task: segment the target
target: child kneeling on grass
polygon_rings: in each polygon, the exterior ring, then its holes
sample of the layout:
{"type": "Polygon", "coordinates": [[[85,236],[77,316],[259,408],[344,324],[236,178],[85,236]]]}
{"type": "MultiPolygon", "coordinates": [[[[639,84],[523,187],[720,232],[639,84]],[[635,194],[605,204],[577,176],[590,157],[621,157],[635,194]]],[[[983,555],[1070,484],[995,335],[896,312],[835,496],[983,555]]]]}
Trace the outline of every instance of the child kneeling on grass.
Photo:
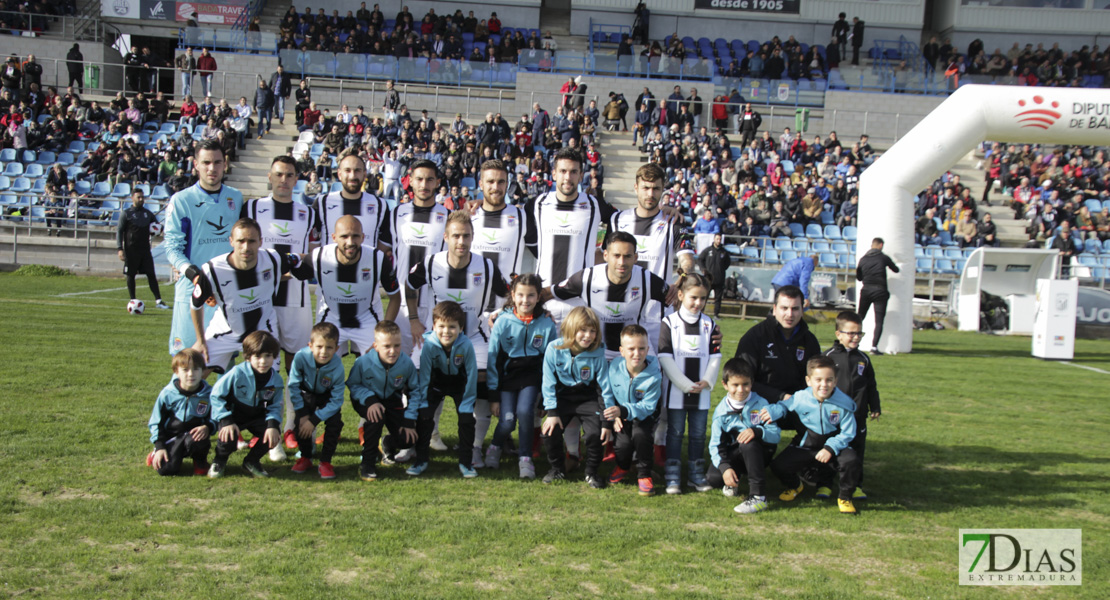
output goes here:
{"type": "Polygon", "coordinates": [[[544,355],[542,393],[544,409],[547,413],[541,428],[551,468],[542,482],[548,484],[565,479],[566,465],[563,437],[565,426],[576,417],[580,420],[584,433],[583,441],[586,448],[585,479],[590,488],[599,489],[605,487],[604,481],[596,475],[602,459],[600,390],[605,387],[608,366],[600,334],[600,321],[591,309],[581,306],[573,309],[561,323],[561,337],[549,343],[544,355]]]}
{"type": "Polygon", "coordinates": [[[752,367],[742,358],[732,358],[724,364],[722,380],[726,393],[713,414],[710,447],[711,465],[708,470],[707,482],[714,487],[722,488],[725,496],[738,496],[740,474],[747,473],[749,485],[749,497],[733,510],[741,514],[752,514],[766,509],[765,474],[766,465],[770,462],[781,436],[781,429],[774,423],[763,423],[760,412],[769,405],[766,399],[751,391],[753,376],[752,367]]]}
{"type": "Polygon", "coordinates": [[[190,348],[183,350],[174,356],[171,364],[174,374],[170,381],[158,395],[148,424],[154,449],[147,457],[147,464],[164,476],[179,474],[185,456],[192,457],[194,474],[203,475],[208,471],[207,455],[210,449],[210,437],[216,428],[211,418],[210,396],[212,388],[203,378],[205,363],[203,354],[190,348]]]}
{"type": "Polygon", "coordinates": [[[298,351],[294,356],[289,373],[289,395],[294,411],[295,433],[300,451],[300,457],[291,469],[293,473],[301,474],[311,469],[315,446],[314,433],[318,424],[324,422],[325,430],[318,471],[322,479],[334,479],[336,475],[331,460],[335,452],[343,426],[341,411],[344,399],[345,375],[342,359],[337,353],[339,341],[339,329],[331,323],[321,322],[311,329],[309,346],[298,351]]]}
{"type": "Polygon", "coordinates": [[[787,489],[778,498],[783,501],[793,501],[802,490],[799,473],[819,465],[828,464],[836,468],[840,475],[838,503],[841,514],[857,515],[852,499],[862,468],[857,452],[849,445],[856,435],[855,404],[848,396],[836,388],[837,377],[834,361],[826,356],[818,356],[808,360],[806,382],[808,387],[788,398],[761,410],[760,417],[765,424],[782,418],[790,411],[796,414],[804,428],[797,443],[787,447],[772,461],[771,470],[787,489]]]}
{"type": "Polygon", "coordinates": [[[466,313],[459,304],[451,301],[437,303],[432,312],[433,330],[423,333],[417,389],[423,392],[416,398],[410,398],[409,413],[417,412],[416,462],[405,471],[409,476],[418,476],[427,469],[429,462],[429,446],[435,425],[434,416],[437,409],[447,396],[452,396],[456,405],[459,441],[458,456],[459,470],[464,478],[475,478],[478,474],[472,465],[475,428],[474,406],[477,396],[477,363],[474,348],[469,338],[460,334],[466,321],[466,313]]]}
{"type": "Polygon", "coordinates": [[[212,417],[218,424],[218,440],[214,459],[208,472],[209,479],[223,476],[228,458],[236,451],[241,428],[246,429],[262,440],[250,447],[243,461],[244,468],[254,477],[269,477],[268,473],[261,468],[260,458],[281,441],[280,428],[284,384],[279,371],[274,365],[280,351],[280,344],[268,331],[256,331],[246,336],[242,343],[243,362],[231,369],[216,382],[211,393],[212,417]]]}
{"type": "MultiPolygon", "coordinates": [[[[356,360],[347,379],[352,404],[359,415],[366,419],[359,477],[365,481],[372,481],[378,478],[376,467],[379,460],[388,465],[395,464],[393,454],[379,451],[379,441],[384,427],[389,433],[389,439],[394,440],[395,450],[410,448],[417,439],[416,423],[422,390],[419,386],[417,369],[409,356],[401,351],[402,339],[401,329],[395,322],[383,320],[376,324],[374,342],[369,351],[356,360]],[[407,411],[402,394],[407,394],[409,399],[407,411]]],[[[383,448],[387,445],[383,439],[383,448]]]]}
{"type": "Polygon", "coordinates": [[[625,325],[620,334],[620,357],[613,359],[608,367],[607,385],[602,388],[604,402],[602,443],[615,436],[616,465],[609,478],[610,485],[620,483],[629,471],[635,451],[639,495],[650,496],[655,494],[652,477],[654,429],[658,418],[662,381],[662,376],[657,359],[649,355],[648,334],[644,328],[635,324],[625,325]]]}

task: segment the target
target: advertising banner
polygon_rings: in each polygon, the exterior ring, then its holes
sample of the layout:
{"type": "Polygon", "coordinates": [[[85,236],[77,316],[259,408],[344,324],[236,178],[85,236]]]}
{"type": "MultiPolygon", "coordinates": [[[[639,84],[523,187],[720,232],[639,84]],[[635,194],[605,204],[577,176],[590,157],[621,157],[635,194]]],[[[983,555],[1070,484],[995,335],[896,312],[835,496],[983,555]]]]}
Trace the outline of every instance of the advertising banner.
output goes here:
{"type": "Polygon", "coordinates": [[[747,12],[794,14],[800,14],[800,0],[694,0],[694,9],[726,10],[739,13],[747,12]]]}
{"type": "Polygon", "coordinates": [[[176,20],[182,22],[189,20],[193,12],[197,13],[197,21],[199,25],[212,24],[234,25],[240,14],[246,9],[245,2],[241,4],[223,4],[201,3],[178,1],[176,5],[176,20]]]}
{"type": "Polygon", "coordinates": [[[145,20],[176,20],[176,0],[141,0],[140,4],[141,10],[141,18],[145,20]]]}
{"type": "Polygon", "coordinates": [[[102,0],[102,16],[113,18],[122,18],[141,19],[140,0],[102,0]]]}

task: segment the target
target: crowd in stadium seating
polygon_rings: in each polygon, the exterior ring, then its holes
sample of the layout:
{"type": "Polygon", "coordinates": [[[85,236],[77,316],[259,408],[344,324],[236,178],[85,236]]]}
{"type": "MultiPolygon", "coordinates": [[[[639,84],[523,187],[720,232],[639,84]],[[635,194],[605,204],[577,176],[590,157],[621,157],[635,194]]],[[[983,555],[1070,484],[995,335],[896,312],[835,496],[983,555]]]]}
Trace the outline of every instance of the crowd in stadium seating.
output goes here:
{"type": "Polygon", "coordinates": [[[966,53],[962,53],[946,39],[940,44],[934,36],[922,49],[926,69],[944,68],[945,72],[955,75],[985,75],[1000,79],[1015,78],[1019,85],[1063,87],[1106,87],[1110,74],[1110,53],[1087,45],[1069,52],[1062,49],[1059,43],[1054,43],[1047,49],[1041,44],[1026,43],[1023,48],[1018,41],[1005,53],[999,48],[988,54],[981,40],[976,39],[971,42],[966,53]]]}
{"type": "Polygon", "coordinates": [[[41,17],[41,15],[52,15],[63,16],[76,14],[76,0],[61,0],[50,2],[44,2],[40,0],[25,1],[9,0],[0,0],[0,30],[23,31],[47,31],[52,26],[60,26],[60,24],[52,23],[50,19],[41,17]]]}
{"type": "Polygon", "coordinates": [[[809,238],[823,242],[845,242],[845,255],[855,233],[859,175],[875,158],[866,135],[847,148],[833,131],[826,139],[815,135],[808,141],[786,128],[777,138],[770,131],[752,132],[750,144],[734,147],[724,128],[695,127],[693,120],[686,117],[691,100],[677,91],[661,103],[646,89],[636,102],[647,105],[646,111],[667,124],[655,125],[641,148],[667,172],[663,204],[678,207],[697,231],[746,237],[740,246],[763,246],[755,237],[809,238]]]}
{"type": "Polygon", "coordinates": [[[777,35],[766,42],[734,40],[730,43],[721,37],[712,42],[707,38],[668,36],[661,43],[657,40],[636,48],[632,39],[625,33],[621,38],[617,51],[618,57],[638,55],[648,60],[648,73],[677,76],[683,64],[690,68],[682,74],[707,77],[714,74],[732,78],[750,77],[770,80],[787,79],[824,79],[831,68],[836,68],[839,62],[835,50],[830,54],[823,45],[811,45],[797,41],[793,35],[783,42],[777,35]]]}
{"type": "Polygon", "coordinates": [[[402,58],[431,58],[499,63],[516,63],[521,53],[542,54],[547,51],[545,58],[549,60],[555,49],[555,43],[549,33],[541,39],[539,29],[514,29],[502,25],[494,11],[488,19],[477,20],[472,10],[466,17],[460,9],[452,15],[437,15],[433,7],[418,22],[406,6],[394,19],[386,19],[376,3],[373,10],[367,10],[364,2],[359,11],[340,16],[337,9],[330,16],[320,7],[315,14],[308,6],[300,14],[292,5],[282,20],[278,48],[353,54],[364,54],[402,58]]]}
{"type": "Polygon", "coordinates": [[[564,146],[577,149],[582,155],[586,175],[583,184],[585,190],[600,197],[603,193],[603,170],[594,135],[597,111],[594,101],[583,107],[584,95],[571,95],[551,114],[538,105],[512,125],[499,113],[489,113],[479,124],[467,123],[459,113],[450,123],[438,122],[424,110],[416,114],[403,104],[383,116],[371,115],[360,105],[352,112],[346,104],[333,114],[328,108],[321,111],[311,99],[311,88],[306,85],[302,94],[297,124],[302,133],[294,152],[301,178],[308,181],[314,176],[324,185],[328,184],[338,155],[348,148],[355,148],[372,165],[368,189],[381,189],[390,199],[399,200],[404,196],[403,168],[417,159],[430,159],[440,167],[444,178],[443,200],[448,207],[454,207],[474,195],[478,166],[485,160],[497,158],[511,165],[512,177],[508,194],[508,202],[518,204],[549,190],[550,182],[550,156],[564,146]]]}

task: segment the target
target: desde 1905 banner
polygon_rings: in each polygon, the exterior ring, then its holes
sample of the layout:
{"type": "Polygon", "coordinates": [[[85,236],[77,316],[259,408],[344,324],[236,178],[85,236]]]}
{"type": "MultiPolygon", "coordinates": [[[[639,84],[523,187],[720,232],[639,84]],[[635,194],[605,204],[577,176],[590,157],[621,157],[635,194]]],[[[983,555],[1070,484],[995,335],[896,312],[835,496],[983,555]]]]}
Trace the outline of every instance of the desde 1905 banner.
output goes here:
{"type": "Polygon", "coordinates": [[[799,14],[800,0],[694,0],[694,9],[726,10],[738,12],[749,12],[799,14]]]}

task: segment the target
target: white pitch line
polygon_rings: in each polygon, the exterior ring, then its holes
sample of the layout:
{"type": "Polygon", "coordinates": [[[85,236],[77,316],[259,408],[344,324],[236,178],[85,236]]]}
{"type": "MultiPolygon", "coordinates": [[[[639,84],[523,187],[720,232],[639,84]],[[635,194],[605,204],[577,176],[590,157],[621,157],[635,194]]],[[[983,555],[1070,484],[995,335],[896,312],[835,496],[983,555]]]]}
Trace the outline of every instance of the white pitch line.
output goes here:
{"type": "Polygon", "coordinates": [[[1088,366],[1066,361],[1060,361],[1064,364],[1096,372],[1098,373],[1110,375],[1110,371],[1088,366]]]}
{"type": "Polygon", "coordinates": [[[126,287],[122,287],[120,288],[116,288],[97,290],[79,292],[59,294],[53,297],[66,297],[84,295],[101,293],[106,292],[112,292],[125,290],[129,289],[126,287]]]}

